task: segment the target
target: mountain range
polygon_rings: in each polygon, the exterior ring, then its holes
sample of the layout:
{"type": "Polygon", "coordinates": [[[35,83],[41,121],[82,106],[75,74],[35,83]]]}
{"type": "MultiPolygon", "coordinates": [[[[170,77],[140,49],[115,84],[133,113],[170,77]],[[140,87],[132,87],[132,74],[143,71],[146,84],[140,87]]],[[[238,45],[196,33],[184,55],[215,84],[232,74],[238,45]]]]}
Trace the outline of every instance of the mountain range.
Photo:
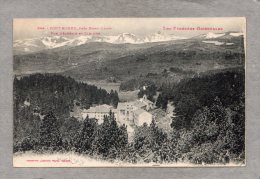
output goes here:
{"type": "MultiPolygon", "coordinates": [[[[158,33],[151,34],[144,37],[139,37],[132,33],[122,33],[118,35],[110,36],[81,36],[70,38],[59,36],[47,36],[36,38],[27,39],[21,40],[15,40],[13,44],[13,48],[14,54],[25,54],[32,53],[48,49],[63,47],[73,47],[92,42],[105,42],[115,44],[125,44],[123,43],[138,44],[156,42],[163,42],[168,41],[189,39],[185,37],[176,36],[172,34],[168,35],[160,32],[156,32],[158,33]]],[[[227,38],[231,38],[235,36],[242,36],[243,34],[238,32],[220,33],[215,33],[209,32],[209,33],[193,37],[192,38],[196,39],[200,38],[203,39],[227,38]]]]}
{"type": "Polygon", "coordinates": [[[14,54],[14,73],[17,75],[23,75],[35,73],[59,73],[70,76],[80,81],[91,80],[104,80],[111,77],[123,81],[127,79],[150,74],[150,75],[159,74],[165,69],[169,71],[174,78],[179,75],[195,74],[208,71],[235,67],[244,66],[244,36],[239,32],[227,32],[223,33],[209,33],[189,38],[182,39],[170,36],[170,37],[158,33],[155,35],[144,38],[149,40],[145,43],[141,42],[135,35],[123,33],[113,38],[110,36],[99,41],[93,37],[88,36],[71,39],[56,36],[52,37],[44,37],[23,43],[14,43],[14,50],[23,45],[30,47],[38,48],[39,51],[22,54],[14,54]]]}
{"type": "Polygon", "coordinates": [[[156,32],[158,33],[151,34],[144,37],[139,37],[132,33],[122,33],[117,35],[111,36],[80,36],[72,38],[70,38],[59,36],[48,36],[36,38],[20,40],[15,40],[13,46],[14,50],[14,54],[19,54],[32,53],[47,49],[51,49],[56,48],[63,47],[67,46],[68,47],[78,46],[84,44],[92,42],[105,42],[115,44],[125,44],[123,43],[137,44],[155,42],[171,41],[172,40],[186,39],[186,37],[181,37],[173,35],[169,35],[161,33],[162,32],[156,32]]]}

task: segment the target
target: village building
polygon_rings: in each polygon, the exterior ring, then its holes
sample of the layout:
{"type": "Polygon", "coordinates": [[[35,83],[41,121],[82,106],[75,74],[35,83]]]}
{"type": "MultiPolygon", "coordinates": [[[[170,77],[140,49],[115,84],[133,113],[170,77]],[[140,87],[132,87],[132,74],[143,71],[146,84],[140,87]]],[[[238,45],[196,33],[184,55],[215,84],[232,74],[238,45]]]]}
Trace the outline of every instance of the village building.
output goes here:
{"type": "Polygon", "coordinates": [[[119,120],[125,120],[137,125],[141,125],[144,123],[150,124],[152,120],[152,116],[148,111],[154,108],[154,103],[147,99],[146,95],[144,95],[141,99],[131,102],[118,103],[117,112],[117,116],[119,120]],[[145,119],[146,118],[148,119],[145,119]]]}
{"type": "Polygon", "coordinates": [[[135,125],[140,126],[142,126],[145,122],[148,125],[150,125],[152,121],[153,117],[152,114],[143,109],[138,109],[134,111],[133,110],[133,114],[134,118],[133,116],[134,121],[133,121],[135,125]]]}
{"type": "Polygon", "coordinates": [[[115,114],[114,115],[115,119],[117,119],[117,110],[115,109],[111,106],[104,104],[103,105],[99,105],[94,107],[90,107],[89,109],[84,109],[82,112],[82,118],[83,120],[86,119],[87,115],[90,118],[94,118],[98,120],[98,124],[99,124],[103,123],[104,117],[105,116],[109,116],[110,111],[115,114]]]}
{"type": "Polygon", "coordinates": [[[123,103],[118,103],[117,110],[117,115],[119,120],[126,120],[132,122],[133,122],[133,113],[134,107],[132,103],[130,102],[127,102],[123,103]]]}
{"type": "Polygon", "coordinates": [[[155,108],[155,106],[153,102],[149,100],[148,100],[146,95],[144,95],[143,98],[139,99],[139,103],[140,102],[145,105],[145,106],[146,109],[144,110],[148,111],[155,108]]]}
{"type": "Polygon", "coordinates": [[[77,100],[74,100],[73,104],[74,104],[72,109],[70,111],[70,117],[75,117],[73,118],[81,119],[82,114],[81,116],[82,110],[80,104],[77,100]]]}
{"type": "Polygon", "coordinates": [[[116,109],[111,106],[105,104],[91,107],[88,109],[83,109],[81,112],[82,120],[84,120],[87,116],[90,118],[94,118],[98,120],[98,124],[99,124],[103,123],[104,117],[104,116],[108,116],[110,114],[110,110],[113,114],[114,112],[115,119],[122,122],[125,121],[129,122],[138,126],[140,126],[146,123],[150,125],[153,115],[148,111],[154,108],[154,103],[147,99],[146,95],[145,95],[140,99],[135,101],[127,102],[119,102],[117,108],[118,109],[116,109]]]}

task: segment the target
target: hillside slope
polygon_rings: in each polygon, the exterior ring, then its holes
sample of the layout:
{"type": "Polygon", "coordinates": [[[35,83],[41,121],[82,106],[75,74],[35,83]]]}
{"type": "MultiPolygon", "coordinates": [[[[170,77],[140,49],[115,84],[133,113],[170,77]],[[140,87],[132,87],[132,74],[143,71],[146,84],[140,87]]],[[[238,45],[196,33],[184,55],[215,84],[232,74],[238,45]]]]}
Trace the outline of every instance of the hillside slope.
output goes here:
{"type": "Polygon", "coordinates": [[[159,74],[165,69],[172,72],[168,75],[176,78],[187,74],[187,70],[192,75],[210,70],[223,69],[233,67],[244,66],[244,39],[242,35],[232,32],[223,34],[208,34],[189,39],[185,39],[170,41],[136,44],[131,44],[127,43],[121,44],[115,44],[103,42],[92,42],[74,47],[61,47],[30,54],[14,56],[14,73],[18,75],[37,73],[61,73],[82,81],[89,80],[105,80],[108,78],[113,78],[122,81],[142,75],[144,76],[150,73],[155,74],[159,74]],[[178,68],[178,74],[170,70],[170,68],[174,69],[178,68]]]}

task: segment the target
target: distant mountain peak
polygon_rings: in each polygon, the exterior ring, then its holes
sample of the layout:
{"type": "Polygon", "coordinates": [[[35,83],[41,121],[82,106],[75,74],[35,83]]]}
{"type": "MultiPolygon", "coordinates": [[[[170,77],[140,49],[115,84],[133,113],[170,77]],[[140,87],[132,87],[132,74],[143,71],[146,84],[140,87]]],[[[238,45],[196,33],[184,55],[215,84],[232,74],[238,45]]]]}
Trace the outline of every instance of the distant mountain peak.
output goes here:
{"type": "Polygon", "coordinates": [[[116,41],[113,42],[115,43],[136,43],[140,41],[140,39],[135,35],[131,33],[123,33],[119,35],[116,41]]]}
{"type": "Polygon", "coordinates": [[[220,37],[225,35],[225,33],[216,33],[210,32],[206,34],[205,37],[206,39],[210,39],[220,37]]]}
{"type": "MultiPolygon", "coordinates": [[[[21,54],[32,53],[43,50],[47,49],[51,49],[66,46],[72,46],[70,47],[82,45],[91,42],[104,42],[114,44],[123,44],[127,43],[134,44],[148,43],[159,42],[172,41],[177,40],[188,39],[185,37],[181,37],[174,34],[166,34],[163,32],[160,31],[144,36],[139,37],[132,33],[125,32],[117,35],[95,36],[79,36],[71,38],[60,36],[54,35],[56,36],[46,36],[38,38],[34,38],[21,40],[15,40],[13,44],[14,52],[16,54],[21,54]]],[[[194,39],[208,40],[229,39],[239,37],[244,35],[240,32],[229,31],[231,32],[216,33],[214,32],[209,32],[206,34],[202,34],[198,36],[191,38],[194,39]]]]}
{"type": "Polygon", "coordinates": [[[239,32],[229,31],[231,32],[214,33],[216,32],[209,32],[206,34],[202,34],[191,38],[196,39],[212,39],[225,38],[229,38],[243,36],[243,33],[239,32]]]}
{"type": "Polygon", "coordinates": [[[15,40],[13,44],[15,54],[31,53],[47,49],[51,49],[66,46],[77,46],[85,44],[91,42],[105,42],[115,44],[125,44],[123,43],[137,44],[146,43],[159,42],[176,40],[183,39],[187,39],[184,37],[179,37],[172,34],[164,34],[163,32],[159,31],[142,37],[141,37],[134,35],[136,34],[125,32],[117,35],[95,36],[79,36],[71,38],[60,36],[54,35],[56,36],[46,36],[38,38],[34,38],[21,40],[15,40]]]}
{"type": "Polygon", "coordinates": [[[243,33],[239,32],[231,32],[229,35],[237,37],[239,36],[243,36],[243,33]]]}

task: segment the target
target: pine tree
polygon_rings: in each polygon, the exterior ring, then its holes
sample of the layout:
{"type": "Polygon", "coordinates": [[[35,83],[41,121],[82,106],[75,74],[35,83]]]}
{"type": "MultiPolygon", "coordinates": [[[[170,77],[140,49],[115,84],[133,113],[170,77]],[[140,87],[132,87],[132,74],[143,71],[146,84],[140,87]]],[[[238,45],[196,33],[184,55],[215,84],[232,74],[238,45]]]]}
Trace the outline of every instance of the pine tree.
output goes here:
{"type": "Polygon", "coordinates": [[[159,95],[156,102],[156,105],[159,109],[161,107],[162,103],[162,95],[160,93],[159,95]]]}
{"type": "Polygon", "coordinates": [[[167,109],[168,101],[168,100],[167,96],[163,93],[159,94],[159,95],[156,102],[156,106],[159,108],[161,108],[165,110],[167,109]]]}
{"type": "Polygon", "coordinates": [[[78,152],[82,152],[89,153],[92,148],[92,144],[95,137],[95,132],[97,127],[97,123],[96,119],[89,119],[88,115],[87,117],[84,121],[80,130],[76,136],[75,140],[74,141],[74,146],[76,147],[76,151],[78,152]]]}
{"type": "Polygon", "coordinates": [[[49,149],[53,150],[57,150],[62,144],[62,142],[59,130],[58,128],[57,119],[52,112],[49,112],[43,119],[41,122],[40,127],[40,146],[44,148],[46,147],[49,149]]]}
{"type": "Polygon", "coordinates": [[[163,95],[162,97],[161,104],[161,108],[165,110],[167,109],[168,101],[167,97],[165,96],[167,95],[163,95]]]}
{"type": "Polygon", "coordinates": [[[126,146],[128,142],[128,139],[126,127],[124,126],[119,127],[115,119],[114,115],[115,114],[110,111],[110,112],[109,116],[104,116],[104,121],[96,133],[96,137],[93,146],[95,146],[95,151],[96,149],[97,153],[102,155],[105,157],[115,158],[126,146]]]}
{"type": "Polygon", "coordinates": [[[118,92],[115,90],[114,94],[114,98],[113,103],[114,107],[117,107],[119,100],[118,92]]]}

